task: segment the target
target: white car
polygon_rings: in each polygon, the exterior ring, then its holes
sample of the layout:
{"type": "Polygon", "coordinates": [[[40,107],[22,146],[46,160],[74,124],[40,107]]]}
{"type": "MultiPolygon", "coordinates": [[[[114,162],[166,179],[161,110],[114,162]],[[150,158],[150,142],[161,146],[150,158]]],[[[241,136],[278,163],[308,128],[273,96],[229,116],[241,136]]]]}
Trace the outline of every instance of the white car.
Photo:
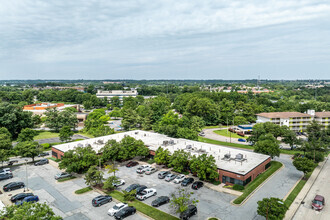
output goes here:
{"type": "Polygon", "coordinates": [[[108,210],[108,215],[113,216],[118,212],[124,208],[128,207],[128,204],[126,203],[119,203],[117,204],[112,208],[108,210]]]}
{"type": "Polygon", "coordinates": [[[0,170],[0,175],[9,174],[13,173],[10,171],[10,168],[3,168],[1,169],[0,170]]]}
{"type": "Polygon", "coordinates": [[[177,184],[181,183],[185,178],[185,175],[181,174],[179,174],[174,180],[173,182],[177,184]]]}
{"type": "Polygon", "coordinates": [[[136,195],[136,198],[139,200],[144,200],[152,196],[158,195],[157,194],[156,189],[152,188],[148,188],[144,190],[136,195]]]}
{"type": "Polygon", "coordinates": [[[146,170],[151,168],[151,166],[149,165],[144,165],[140,166],[139,168],[137,168],[136,172],[140,174],[144,173],[146,170]]]}
{"type": "Polygon", "coordinates": [[[113,182],[113,186],[117,187],[125,184],[125,181],[122,179],[118,179],[118,182],[114,183],[113,182]]]}

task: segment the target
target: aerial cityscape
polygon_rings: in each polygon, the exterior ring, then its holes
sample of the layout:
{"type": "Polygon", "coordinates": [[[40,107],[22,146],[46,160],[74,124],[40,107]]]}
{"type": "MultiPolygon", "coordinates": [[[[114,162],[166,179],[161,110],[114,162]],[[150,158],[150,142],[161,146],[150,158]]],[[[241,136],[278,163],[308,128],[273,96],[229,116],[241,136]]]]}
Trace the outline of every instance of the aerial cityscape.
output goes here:
{"type": "Polygon", "coordinates": [[[328,202],[330,195],[330,164],[328,160],[330,147],[330,34],[330,4],[325,1],[207,1],[104,1],[40,1],[14,0],[0,3],[0,40],[0,219],[45,220],[101,220],[105,219],[158,220],[190,219],[195,220],[330,220],[330,208],[328,202]]]}

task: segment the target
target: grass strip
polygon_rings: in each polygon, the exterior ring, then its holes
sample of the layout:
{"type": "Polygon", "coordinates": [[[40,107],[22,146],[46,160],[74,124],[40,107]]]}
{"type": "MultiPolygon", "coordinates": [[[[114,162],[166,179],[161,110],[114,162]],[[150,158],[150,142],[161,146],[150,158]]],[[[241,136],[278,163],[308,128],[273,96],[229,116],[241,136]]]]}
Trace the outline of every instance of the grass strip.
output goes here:
{"type": "Polygon", "coordinates": [[[74,176],[69,176],[71,177],[67,177],[60,179],[56,180],[59,182],[63,182],[73,179],[77,178],[74,176]]]}
{"type": "Polygon", "coordinates": [[[264,173],[260,174],[257,178],[247,185],[245,189],[243,190],[243,194],[234,200],[233,204],[241,204],[244,200],[246,198],[261,184],[269,177],[275,172],[283,166],[283,164],[277,161],[271,161],[271,165],[264,173]]]}
{"type": "Polygon", "coordinates": [[[92,188],[90,187],[86,187],[75,191],[75,194],[82,194],[92,190],[92,188]]]}
{"type": "Polygon", "coordinates": [[[304,180],[302,178],[299,182],[291,192],[284,202],[285,205],[289,208],[301,190],[304,186],[307,181],[308,180],[304,180]]]}
{"type": "MultiPolygon", "coordinates": [[[[127,203],[131,206],[134,206],[137,210],[152,218],[156,220],[165,220],[163,219],[170,220],[178,220],[178,218],[162,211],[158,209],[148,205],[140,201],[136,200],[127,203]]],[[[111,195],[114,198],[122,202],[126,202],[124,200],[123,193],[122,193],[118,191],[113,191],[107,194],[111,195]]]]}
{"type": "Polygon", "coordinates": [[[59,133],[58,132],[44,131],[37,131],[38,133],[38,135],[34,137],[34,140],[45,139],[59,137],[59,133]]]}
{"type": "Polygon", "coordinates": [[[220,145],[224,146],[228,146],[240,148],[249,149],[253,150],[255,148],[252,146],[246,145],[234,143],[224,142],[210,139],[203,137],[198,137],[198,141],[206,143],[220,145]]]}
{"type": "Polygon", "coordinates": [[[246,137],[239,136],[239,135],[233,132],[231,132],[226,129],[221,129],[223,130],[214,130],[213,132],[219,135],[227,137],[238,138],[246,139],[246,137]]]}

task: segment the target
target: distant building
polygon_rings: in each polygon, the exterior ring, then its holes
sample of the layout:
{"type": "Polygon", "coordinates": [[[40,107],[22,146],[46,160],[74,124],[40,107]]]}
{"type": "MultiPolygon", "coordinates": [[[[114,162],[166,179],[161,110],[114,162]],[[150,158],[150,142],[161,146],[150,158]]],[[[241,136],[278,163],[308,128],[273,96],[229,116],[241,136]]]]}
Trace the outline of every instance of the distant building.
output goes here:
{"type": "Polygon", "coordinates": [[[113,90],[107,91],[101,90],[97,90],[96,96],[98,97],[96,98],[102,98],[106,97],[108,100],[112,98],[113,97],[119,97],[121,100],[124,97],[135,97],[139,94],[138,93],[136,89],[133,89],[129,90],[113,90]]]}
{"type": "Polygon", "coordinates": [[[324,128],[328,127],[330,123],[330,112],[316,112],[314,118],[317,122],[321,124],[324,128]]]}

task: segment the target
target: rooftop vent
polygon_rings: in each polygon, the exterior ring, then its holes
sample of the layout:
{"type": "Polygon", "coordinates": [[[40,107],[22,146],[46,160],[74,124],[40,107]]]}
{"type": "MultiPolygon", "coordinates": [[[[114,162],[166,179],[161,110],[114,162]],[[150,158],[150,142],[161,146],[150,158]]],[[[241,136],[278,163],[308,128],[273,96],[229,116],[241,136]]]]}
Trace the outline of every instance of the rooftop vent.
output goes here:
{"type": "Polygon", "coordinates": [[[174,143],[175,145],[174,140],[170,140],[169,143],[170,145],[174,145],[174,143]]]}
{"type": "Polygon", "coordinates": [[[135,132],[135,136],[136,135],[140,132],[135,132]]]}
{"type": "Polygon", "coordinates": [[[100,139],[96,142],[99,144],[103,144],[104,143],[103,140],[100,139]]]}
{"type": "Polygon", "coordinates": [[[169,144],[169,141],[165,140],[164,142],[163,140],[163,145],[165,145],[165,146],[169,144]]]}
{"type": "Polygon", "coordinates": [[[186,149],[191,150],[192,149],[192,145],[186,145],[186,149]]]}
{"type": "Polygon", "coordinates": [[[79,147],[83,147],[83,144],[79,143],[76,145],[79,147]]]}

